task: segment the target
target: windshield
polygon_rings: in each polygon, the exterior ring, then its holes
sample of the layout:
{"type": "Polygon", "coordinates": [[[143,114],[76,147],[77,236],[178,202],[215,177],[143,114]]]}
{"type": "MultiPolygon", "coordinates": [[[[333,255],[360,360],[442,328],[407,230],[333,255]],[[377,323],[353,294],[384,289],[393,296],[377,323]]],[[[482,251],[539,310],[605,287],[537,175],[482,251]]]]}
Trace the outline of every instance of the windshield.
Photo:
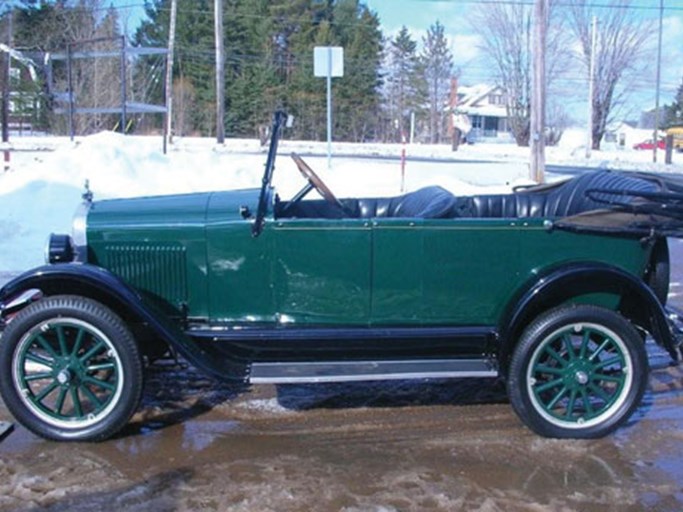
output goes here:
{"type": "Polygon", "coordinates": [[[252,228],[252,235],[257,236],[261,233],[268,206],[268,199],[273,195],[269,193],[273,175],[278,144],[282,129],[286,124],[288,117],[284,111],[276,111],[273,117],[273,121],[270,145],[269,149],[263,177],[255,223],[252,228]]]}

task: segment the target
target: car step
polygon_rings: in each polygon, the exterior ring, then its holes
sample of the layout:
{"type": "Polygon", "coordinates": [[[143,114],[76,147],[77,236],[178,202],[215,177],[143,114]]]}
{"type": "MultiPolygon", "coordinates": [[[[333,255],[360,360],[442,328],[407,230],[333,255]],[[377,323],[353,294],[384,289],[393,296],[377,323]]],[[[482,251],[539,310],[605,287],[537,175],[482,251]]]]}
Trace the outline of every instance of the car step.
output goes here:
{"type": "Polygon", "coordinates": [[[356,361],[252,363],[249,379],[250,383],[271,383],[275,384],[298,383],[315,383],[383,380],[440,378],[497,377],[498,372],[491,359],[441,359],[435,360],[356,361]]]}

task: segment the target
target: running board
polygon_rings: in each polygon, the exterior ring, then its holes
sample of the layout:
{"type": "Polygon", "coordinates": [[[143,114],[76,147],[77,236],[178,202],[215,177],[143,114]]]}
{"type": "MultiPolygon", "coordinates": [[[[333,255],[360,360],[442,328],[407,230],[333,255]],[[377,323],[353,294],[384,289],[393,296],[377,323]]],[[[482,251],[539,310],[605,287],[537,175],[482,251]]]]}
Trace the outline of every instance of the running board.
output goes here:
{"type": "Polygon", "coordinates": [[[443,359],[435,360],[360,361],[306,362],[252,363],[249,382],[256,384],[261,383],[283,384],[292,383],[316,383],[385,380],[410,379],[445,378],[498,377],[498,371],[489,359],[443,359]]]}

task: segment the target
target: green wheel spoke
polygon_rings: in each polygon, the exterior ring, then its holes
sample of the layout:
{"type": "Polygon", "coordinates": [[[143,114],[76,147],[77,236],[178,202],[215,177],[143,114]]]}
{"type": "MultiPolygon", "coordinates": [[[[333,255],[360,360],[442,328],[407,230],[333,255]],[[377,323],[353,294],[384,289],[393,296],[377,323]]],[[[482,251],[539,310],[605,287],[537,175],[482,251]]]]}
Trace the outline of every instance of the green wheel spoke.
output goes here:
{"type": "Polygon", "coordinates": [[[53,359],[57,359],[59,356],[55,351],[48,341],[39,333],[35,338],[38,343],[53,359]]]}
{"type": "Polygon", "coordinates": [[[80,328],[79,330],[78,328],[78,333],[71,352],[71,357],[76,357],[81,347],[84,337],[85,333],[84,329],[80,328]]]}
{"type": "Polygon", "coordinates": [[[564,375],[565,371],[564,369],[540,364],[535,367],[535,371],[538,373],[549,373],[555,375],[564,375]]]}
{"type": "Polygon", "coordinates": [[[550,346],[549,345],[544,348],[544,351],[548,353],[550,356],[561,364],[561,366],[566,367],[568,363],[567,362],[561,355],[550,346]]]}
{"type": "Polygon", "coordinates": [[[607,375],[598,373],[594,373],[592,377],[592,381],[598,381],[615,382],[620,384],[624,382],[625,378],[623,374],[621,376],[607,375]]]}
{"type": "Polygon", "coordinates": [[[72,386],[69,390],[74,407],[77,418],[83,416],[83,412],[81,403],[80,398],[78,394],[78,388],[72,386]]]}
{"type": "Polygon", "coordinates": [[[103,363],[91,365],[86,368],[86,372],[93,373],[104,370],[112,370],[116,368],[116,367],[115,363],[111,362],[106,362],[108,363],[103,363]]]}
{"type": "Polygon", "coordinates": [[[88,386],[82,386],[81,388],[84,393],[90,401],[94,403],[96,405],[98,409],[102,407],[103,403],[96,395],[88,386]]]}
{"type": "Polygon", "coordinates": [[[28,351],[25,356],[26,359],[35,363],[45,366],[49,368],[55,368],[55,362],[44,358],[38,355],[34,354],[28,351]]]}
{"type": "Polygon", "coordinates": [[[29,375],[25,375],[24,377],[24,381],[29,382],[40,380],[49,379],[54,377],[52,372],[41,372],[39,373],[34,373],[29,375]]]}
{"type": "Polygon", "coordinates": [[[568,389],[567,386],[563,386],[562,388],[556,395],[545,407],[548,411],[554,408],[563,396],[567,393],[568,389]]]}
{"type": "Polygon", "coordinates": [[[93,356],[99,352],[102,348],[107,346],[103,340],[98,340],[98,342],[88,351],[84,355],[79,358],[79,360],[82,364],[89,360],[93,356]]]}
{"type": "Polygon", "coordinates": [[[590,338],[591,332],[587,330],[585,330],[583,334],[583,336],[580,348],[579,354],[579,358],[581,359],[585,359],[590,341],[590,338]]]}
{"type": "Polygon", "coordinates": [[[589,361],[593,361],[611,342],[611,340],[609,339],[605,339],[601,345],[590,355],[589,360],[589,361]]]}
{"type": "Polygon", "coordinates": [[[64,387],[62,387],[58,396],[58,398],[55,407],[55,411],[58,415],[62,416],[62,411],[67,394],[68,390],[68,388],[64,387]]]}
{"type": "Polygon", "coordinates": [[[611,399],[611,397],[601,388],[593,383],[588,383],[588,387],[593,393],[601,398],[605,403],[609,403],[611,399]]]}
{"type": "Polygon", "coordinates": [[[610,366],[614,364],[621,364],[623,359],[619,356],[615,356],[611,358],[600,362],[594,365],[594,369],[597,370],[602,369],[608,366],[610,366]]]}
{"type": "Polygon", "coordinates": [[[553,388],[563,383],[563,379],[562,378],[558,378],[558,379],[553,380],[541,385],[534,388],[535,392],[538,394],[553,388]]]}
{"type": "Polygon", "coordinates": [[[68,354],[67,343],[63,325],[57,325],[55,328],[57,334],[60,350],[62,356],[67,356],[68,354]]]}
{"type": "Polygon", "coordinates": [[[569,357],[569,361],[574,361],[576,358],[576,354],[573,346],[571,336],[566,333],[562,335],[562,340],[565,347],[568,355],[569,357]]]}
{"type": "Polygon", "coordinates": [[[571,418],[573,414],[577,396],[577,391],[575,389],[571,390],[571,391],[566,410],[565,415],[566,418],[571,418]]]}
{"type": "Polygon", "coordinates": [[[34,401],[36,402],[40,402],[56,389],[58,386],[59,388],[59,384],[55,379],[54,381],[44,388],[39,394],[34,396],[34,401]]]}
{"type": "Polygon", "coordinates": [[[594,414],[594,410],[592,405],[590,401],[590,397],[587,393],[584,387],[579,390],[580,396],[581,394],[583,404],[588,415],[593,416],[594,414]]]}
{"type": "Polygon", "coordinates": [[[91,384],[99,387],[109,391],[115,391],[116,386],[107,382],[91,377],[83,377],[83,382],[91,384]]]}

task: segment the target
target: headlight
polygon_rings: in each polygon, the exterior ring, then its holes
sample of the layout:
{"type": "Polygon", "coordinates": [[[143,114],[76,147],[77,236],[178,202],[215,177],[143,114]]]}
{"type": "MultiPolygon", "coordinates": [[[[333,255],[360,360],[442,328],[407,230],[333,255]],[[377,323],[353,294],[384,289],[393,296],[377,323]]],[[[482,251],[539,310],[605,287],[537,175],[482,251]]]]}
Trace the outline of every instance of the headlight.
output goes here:
{"type": "Polygon", "coordinates": [[[74,260],[74,254],[71,237],[69,235],[59,234],[51,234],[48,243],[46,250],[46,258],[47,262],[52,264],[70,262],[74,260]]]}

